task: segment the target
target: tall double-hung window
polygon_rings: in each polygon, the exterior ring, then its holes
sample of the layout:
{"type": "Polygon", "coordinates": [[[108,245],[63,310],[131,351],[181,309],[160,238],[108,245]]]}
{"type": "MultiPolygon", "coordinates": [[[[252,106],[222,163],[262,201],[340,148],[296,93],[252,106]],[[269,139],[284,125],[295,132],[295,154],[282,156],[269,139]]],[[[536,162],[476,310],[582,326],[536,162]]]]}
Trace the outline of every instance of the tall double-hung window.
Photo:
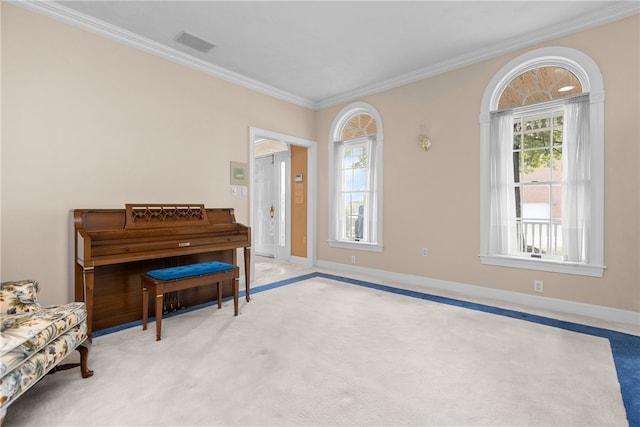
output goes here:
{"type": "Polygon", "coordinates": [[[578,51],[564,48],[547,48],[532,52],[514,60],[497,74],[485,92],[481,117],[481,262],[489,264],[597,276],[603,274],[603,106],[604,94],[599,70],[590,58],[578,51]]]}
{"type": "Polygon", "coordinates": [[[381,123],[378,113],[369,104],[357,103],[347,107],[340,112],[333,123],[329,148],[329,242],[330,246],[376,251],[382,251],[382,135],[381,123]]]}

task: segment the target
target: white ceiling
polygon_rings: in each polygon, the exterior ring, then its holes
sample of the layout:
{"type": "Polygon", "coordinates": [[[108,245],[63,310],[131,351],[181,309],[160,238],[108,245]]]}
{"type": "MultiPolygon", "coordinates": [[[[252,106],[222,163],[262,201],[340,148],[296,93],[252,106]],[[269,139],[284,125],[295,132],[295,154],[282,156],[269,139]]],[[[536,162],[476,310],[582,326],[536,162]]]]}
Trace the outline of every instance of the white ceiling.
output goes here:
{"type": "Polygon", "coordinates": [[[310,108],[321,108],[403,84],[567,34],[610,22],[640,12],[638,1],[377,1],[59,1],[19,3],[19,5],[252,88],[310,108]],[[207,53],[200,53],[173,40],[182,30],[217,45],[207,53]]]}

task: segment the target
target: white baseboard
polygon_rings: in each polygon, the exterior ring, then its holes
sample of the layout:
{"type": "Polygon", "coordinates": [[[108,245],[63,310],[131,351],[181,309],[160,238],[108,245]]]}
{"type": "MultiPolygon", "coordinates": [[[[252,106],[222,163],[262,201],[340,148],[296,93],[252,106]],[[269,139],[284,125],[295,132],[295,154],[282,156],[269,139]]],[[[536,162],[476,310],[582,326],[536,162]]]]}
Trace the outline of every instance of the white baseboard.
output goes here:
{"type": "Polygon", "coordinates": [[[373,277],[385,281],[392,282],[400,287],[408,285],[424,287],[426,293],[430,289],[456,293],[462,297],[471,297],[495,300],[529,307],[549,310],[561,313],[583,316],[610,322],[622,323],[636,326],[640,325],[640,313],[607,307],[594,305],[514,292],[425,277],[368,268],[350,265],[318,260],[317,267],[348,273],[373,277]]]}
{"type": "Polygon", "coordinates": [[[311,261],[307,258],[299,257],[295,256],[291,256],[290,259],[290,261],[295,263],[305,265],[309,267],[311,267],[313,266],[311,261]]]}

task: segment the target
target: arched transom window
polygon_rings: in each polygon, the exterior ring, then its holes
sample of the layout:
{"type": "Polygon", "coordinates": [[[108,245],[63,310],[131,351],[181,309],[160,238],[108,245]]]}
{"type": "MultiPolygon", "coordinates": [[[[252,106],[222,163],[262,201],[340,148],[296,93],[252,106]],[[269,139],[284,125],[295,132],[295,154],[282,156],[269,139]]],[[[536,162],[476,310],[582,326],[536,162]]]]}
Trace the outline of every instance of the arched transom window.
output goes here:
{"type": "Polygon", "coordinates": [[[505,88],[500,97],[498,105],[498,109],[505,109],[518,107],[561,98],[577,94],[582,93],[582,85],[576,76],[571,72],[565,68],[559,67],[541,66],[523,73],[511,81],[509,85],[505,88]]]}
{"type": "Polygon", "coordinates": [[[375,119],[369,113],[360,113],[351,117],[343,126],[340,136],[340,140],[348,140],[361,137],[372,136],[376,137],[377,131],[377,124],[375,119]]]}

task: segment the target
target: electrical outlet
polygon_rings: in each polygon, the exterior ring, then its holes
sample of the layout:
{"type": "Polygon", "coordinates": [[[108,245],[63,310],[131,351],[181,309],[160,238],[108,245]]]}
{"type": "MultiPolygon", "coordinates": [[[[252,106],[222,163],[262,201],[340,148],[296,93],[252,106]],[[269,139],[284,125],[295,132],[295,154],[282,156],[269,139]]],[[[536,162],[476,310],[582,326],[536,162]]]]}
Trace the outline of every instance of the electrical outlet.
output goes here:
{"type": "Polygon", "coordinates": [[[423,256],[428,256],[428,248],[424,247],[421,250],[422,257],[423,256]]]}
{"type": "Polygon", "coordinates": [[[541,280],[534,280],[534,291],[542,293],[543,291],[543,281],[541,280]]]}
{"type": "Polygon", "coordinates": [[[356,256],[351,256],[351,264],[356,264],[356,256]]]}

